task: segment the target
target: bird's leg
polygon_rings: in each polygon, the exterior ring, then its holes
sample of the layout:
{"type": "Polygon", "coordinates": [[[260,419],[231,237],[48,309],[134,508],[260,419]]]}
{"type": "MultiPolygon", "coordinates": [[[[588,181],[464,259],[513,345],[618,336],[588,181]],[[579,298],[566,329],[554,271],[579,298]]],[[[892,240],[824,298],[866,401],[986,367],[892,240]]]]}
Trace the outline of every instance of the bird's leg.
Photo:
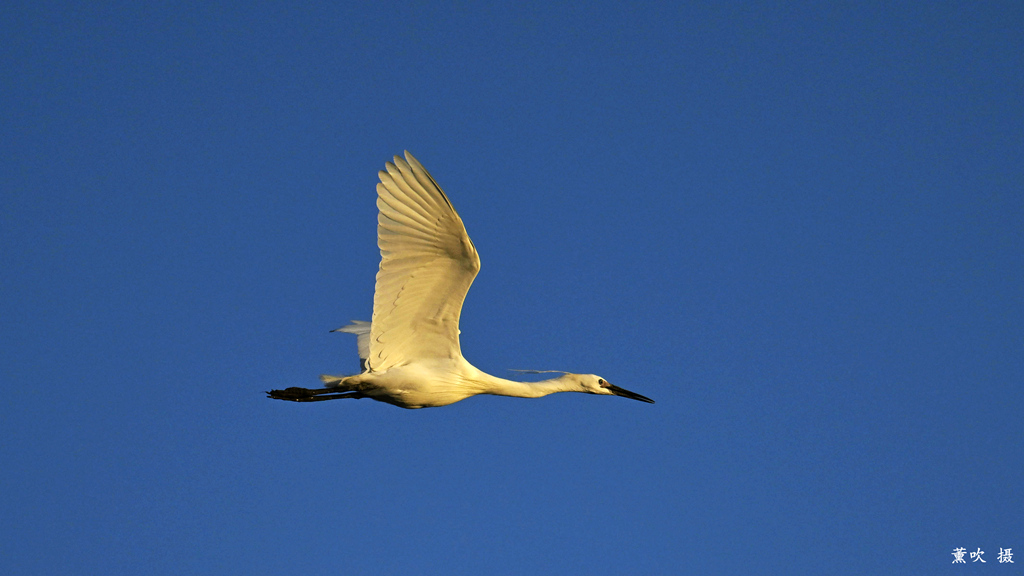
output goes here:
{"type": "Polygon", "coordinates": [[[299,402],[311,402],[347,398],[352,398],[357,399],[367,397],[362,392],[354,391],[344,391],[337,388],[310,389],[297,387],[290,387],[283,390],[274,390],[266,392],[269,398],[299,402]]]}
{"type": "Polygon", "coordinates": [[[298,387],[290,387],[283,390],[274,390],[266,392],[269,398],[299,402],[312,402],[346,398],[358,399],[368,397],[360,388],[360,375],[350,376],[343,376],[321,375],[320,378],[327,387],[318,389],[310,389],[298,387]]]}

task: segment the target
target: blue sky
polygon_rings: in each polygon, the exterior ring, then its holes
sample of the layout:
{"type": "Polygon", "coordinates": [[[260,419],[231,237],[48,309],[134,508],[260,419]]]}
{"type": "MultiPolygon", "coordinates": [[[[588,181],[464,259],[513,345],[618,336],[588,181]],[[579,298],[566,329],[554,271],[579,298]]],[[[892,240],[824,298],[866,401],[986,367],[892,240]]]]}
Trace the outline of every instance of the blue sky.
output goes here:
{"type": "Polygon", "coordinates": [[[0,463],[0,570],[13,574],[709,574],[1020,573],[1024,562],[1024,224],[1024,5],[1018,2],[960,3],[728,4],[239,4],[13,2],[0,9],[0,268],[0,463]],[[463,352],[477,367],[503,377],[511,367],[597,373],[658,403],[573,394],[529,400],[479,396],[441,409],[410,411],[368,401],[295,404],[267,400],[264,389],[317,385],[317,374],[358,371],[353,338],[327,331],[370,314],[376,264],[374,185],[384,162],[407,148],[424,163],[457,207],[484,263],[461,316],[463,352]],[[987,565],[952,566],[956,547],[983,550],[987,565]],[[1012,565],[997,562],[1000,547],[1019,554],[1012,565]]]}

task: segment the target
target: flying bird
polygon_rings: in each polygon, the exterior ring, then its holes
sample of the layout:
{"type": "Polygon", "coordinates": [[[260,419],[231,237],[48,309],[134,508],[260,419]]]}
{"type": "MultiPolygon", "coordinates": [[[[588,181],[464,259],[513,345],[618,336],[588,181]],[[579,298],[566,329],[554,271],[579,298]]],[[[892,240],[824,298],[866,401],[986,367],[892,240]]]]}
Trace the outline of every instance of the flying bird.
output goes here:
{"type": "Polygon", "coordinates": [[[445,406],[478,394],[536,398],[559,392],[579,392],[601,395],[614,395],[654,404],[654,400],[614,385],[597,375],[560,372],[561,376],[537,382],[518,382],[489,375],[471,365],[461,354],[459,320],[465,297],[481,266],[478,254],[454,206],[425,168],[406,150],[404,159],[396,156],[380,173],[377,186],[378,244],[382,258],[376,278],[372,322],[356,321],[335,331],[356,334],[362,373],[349,376],[321,375],[324,388],[312,389],[294,387],[266,392],[270,398],[300,402],[309,402],[348,398],[369,398],[408,409],[445,406]]]}

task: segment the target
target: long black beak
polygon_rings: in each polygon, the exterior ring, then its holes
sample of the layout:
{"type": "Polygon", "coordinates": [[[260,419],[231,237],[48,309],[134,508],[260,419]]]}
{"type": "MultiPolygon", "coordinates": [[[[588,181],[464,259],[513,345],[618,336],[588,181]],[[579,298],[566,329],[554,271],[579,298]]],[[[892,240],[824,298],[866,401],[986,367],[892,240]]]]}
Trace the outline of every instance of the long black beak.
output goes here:
{"type": "Polygon", "coordinates": [[[615,395],[627,398],[641,401],[649,403],[655,403],[655,401],[642,395],[632,392],[608,383],[603,386],[615,395]]]}

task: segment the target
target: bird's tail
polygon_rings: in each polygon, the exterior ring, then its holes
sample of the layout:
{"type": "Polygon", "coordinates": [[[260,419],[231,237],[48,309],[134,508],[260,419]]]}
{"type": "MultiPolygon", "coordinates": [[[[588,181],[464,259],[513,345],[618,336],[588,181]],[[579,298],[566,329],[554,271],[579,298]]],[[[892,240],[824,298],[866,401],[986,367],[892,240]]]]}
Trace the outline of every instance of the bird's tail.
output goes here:
{"type": "Polygon", "coordinates": [[[325,387],[330,388],[339,387],[345,378],[349,376],[342,376],[328,375],[324,374],[320,376],[320,380],[324,383],[325,387]]]}

